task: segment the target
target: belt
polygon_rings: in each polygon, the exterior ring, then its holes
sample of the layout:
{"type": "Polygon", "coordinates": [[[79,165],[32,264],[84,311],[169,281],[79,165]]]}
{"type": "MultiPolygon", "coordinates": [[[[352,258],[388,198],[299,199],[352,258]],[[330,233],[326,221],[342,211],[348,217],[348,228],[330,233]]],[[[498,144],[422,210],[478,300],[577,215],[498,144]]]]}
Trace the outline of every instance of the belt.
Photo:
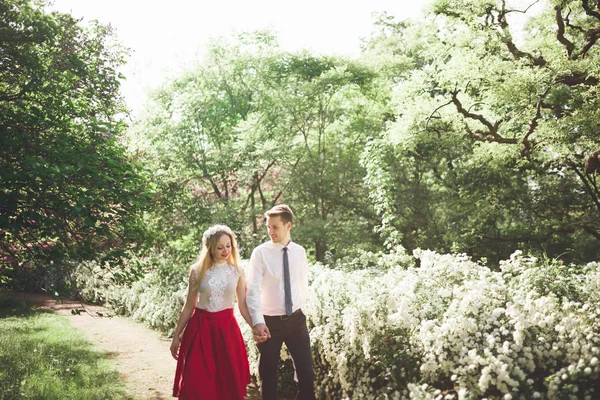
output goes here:
{"type": "Polygon", "coordinates": [[[265,318],[271,318],[275,319],[286,320],[294,316],[298,315],[302,313],[302,310],[299,308],[290,315],[291,316],[285,315],[273,315],[275,316],[268,315],[264,315],[265,318]]]}

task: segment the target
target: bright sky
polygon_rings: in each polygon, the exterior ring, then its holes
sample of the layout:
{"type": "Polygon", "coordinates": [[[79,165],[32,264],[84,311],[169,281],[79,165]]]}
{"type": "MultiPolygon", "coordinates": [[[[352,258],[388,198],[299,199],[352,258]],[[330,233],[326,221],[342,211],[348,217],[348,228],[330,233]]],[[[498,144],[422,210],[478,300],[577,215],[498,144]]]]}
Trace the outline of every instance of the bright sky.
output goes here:
{"type": "Polygon", "coordinates": [[[359,54],[360,39],[369,36],[373,25],[373,13],[385,11],[399,19],[416,17],[430,0],[307,0],[300,1],[266,0],[173,0],[158,2],[150,0],[54,0],[53,9],[70,13],[84,22],[96,19],[103,23],[110,23],[125,46],[131,49],[131,56],[127,65],[120,71],[128,78],[121,87],[127,103],[134,115],[139,112],[145,102],[147,90],[156,87],[168,76],[176,74],[201,55],[209,38],[217,36],[227,36],[235,32],[250,31],[268,28],[278,33],[281,48],[291,51],[305,49],[324,54],[340,54],[354,56],[359,54]]]}

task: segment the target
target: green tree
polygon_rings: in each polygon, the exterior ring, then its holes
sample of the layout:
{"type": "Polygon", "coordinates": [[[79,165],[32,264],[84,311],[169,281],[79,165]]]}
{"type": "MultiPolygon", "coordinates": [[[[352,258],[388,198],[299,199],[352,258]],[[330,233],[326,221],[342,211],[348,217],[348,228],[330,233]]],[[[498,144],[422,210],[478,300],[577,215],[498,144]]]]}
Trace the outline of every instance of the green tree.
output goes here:
{"type": "Polygon", "coordinates": [[[340,256],[352,249],[361,248],[372,248],[380,244],[373,230],[376,220],[374,211],[369,205],[367,188],[362,182],[365,172],[360,165],[360,156],[368,137],[380,134],[386,109],[385,98],[380,92],[375,71],[365,63],[338,58],[301,53],[287,57],[280,63],[277,84],[280,88],[279,102],[283,107],[279,120],[285,133],[281,135],[283,144],[289,146],[294,165],[288,171],[290,178],[288,189],[284,193],[287,200],[296,207],[300,223],[295,230],[295,237],[310,243],[316,260],[323,261],[328,251],[340,256]]]}
{"type": "Polygon", "coordinates": [[[250,248],[264,239],[264,231],[260,226],[262,214],[278,202],[289,202],[299,214],[295,238],[313,249],[316,259],[323,260],[326,251],[340,251],[360,245],[368,247],[377,242],[377,236],[372,231],[377,219],[368,201],[366,188],[362,183],[364,172],[358,161],[368,136],[380,134],[386,99],[380,93],[373,68],[365,64],[330,57],[314,56],[308,53],[285,53],[278,48],[276,38],[266,31],[242,35],[232,40],[216,40],[210,46],[207,58],[196,67],[166,85],[155,94],[147,115],[131,130],[130,147],[147,160],[160,187],[173,192],[167,197],[184,199],[167,210],[157,210],[163,220],[175,223],[162,223],[175,239],[184,236],[197,243],[202,229],[209,223],[226,222],[241,233],[245,247],[250,248]]]}
{"type": "Polygon", "coordinates": [[[265,65],[277,48],[276,39],[268,33],[258,32],[253,34],[243,34],[231,42],[216,38],[210,45],[207,58],[154,93],[145,116],[133,126],[128,135],[129,148],[147,163],[158,189],[153,207],[155,223],[164,233],[163,244],[174,245],[185,237],[183,245],[191,251],[196,251],[203,230],[207,225],[218,222],[228,224],[244,235],[246,243],[259,230],[253,212],[259,194],[263,207],[267,207],[267,194],[263,189],[266,179],[281,155],[280,151],[269,151],[276,144],[272,137],[272,124],[256,111],[267,106],[269,99],[265,65]]]}
{"type": "Polygon", "coordinates": [[[125,125],[115,116],[125,110],[118,93],[120,78],[115,70],[123,61],[123,50],[115,44],[111,28],[94,23],[84,28],[70,15],[55,12],[45,13],[44,3],[21,0],[7,0],[0,4],[0,151],[0,260],[4,279],[22,268],[41,268],[51,259],[55,260],[63,256],[82,256],[100,250],[106,251],[122,247],[127,241],[137,240],[138,228],[136,214],[144,202],[144,182],[133,163],[129,161],[120,140],[125,125]]]}
{"type": "MultiPolygon", "coordinates": [[[[389,128],[386,140],[372,144],[380,156],[364,155],[371,187],[387,188],[374,199],[383,217],[382,223],[400,240],[416,246],[465,251],[474,255],[501,259],[518,247],[528,247],[556,256],[568,251],[572,257],[589,260],[599,256],[600,211],[595,174],[591,166],[597,159],[596,152],[600,147],[597,124],[599,109],[598,99],[599,57],[597,42],[600,30],[598,5],[586,1],[536,2],[521,9],[504,1],[437,1],[432,4],[430,16],[418,24],[397,28],[391,35],[406,46],[400,51],[415,60],[415,68],[409,76],[398,77],[394,100],[397,119],[389,128]],[[521,27],[517,16],[522,16],[527,22],[521,27]]],[[[372,44],[372,48],[382,48],[380,40],[372,44]]]]}

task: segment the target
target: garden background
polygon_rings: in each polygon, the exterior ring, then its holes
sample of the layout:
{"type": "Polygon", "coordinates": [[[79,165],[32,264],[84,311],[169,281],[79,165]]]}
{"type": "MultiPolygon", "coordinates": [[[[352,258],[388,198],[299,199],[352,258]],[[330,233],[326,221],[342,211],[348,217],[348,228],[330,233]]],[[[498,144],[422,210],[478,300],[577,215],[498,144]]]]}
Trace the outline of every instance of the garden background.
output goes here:
{"type": "MultiPolygon", "coordinates": [[[[268,30],[242,33],[210,41],[204,59],[154,89],[141,115],[131,120],[119,91],[123,77],[117,71],[127,55],[110,26],[94,23],[84,24],[68,14],[47,10],[41,2],[3,0],[0,6],[0,281],[3,290],[39,290],[111,305],[116,312],[131,316],[167,334],[172,332],[185,295],[187,271],[197,255],[203,231],[214,223],[226,223],[237,233],[243,259],[266,237],[262,214],[276,203],[290,204],[296,215],[292,238],[306,248],[312,263],[307,313],[320,397],[332,398],[591,399],[600,397],[600,191],[598,185],[600,142],[600,3],[586,0],[506,1],[495,0],[433,1],[418,19],[400,20],[384,12],[375,19],[372,36],[364,39],[359,58],[282,50],[276,34],[268,30]]],[[[291,392],[293,371],[289,359],[281,365],[281,393],[291,392]]],[[[248,345],[253,371],[256,375],[256,347],[248,345]]]]}

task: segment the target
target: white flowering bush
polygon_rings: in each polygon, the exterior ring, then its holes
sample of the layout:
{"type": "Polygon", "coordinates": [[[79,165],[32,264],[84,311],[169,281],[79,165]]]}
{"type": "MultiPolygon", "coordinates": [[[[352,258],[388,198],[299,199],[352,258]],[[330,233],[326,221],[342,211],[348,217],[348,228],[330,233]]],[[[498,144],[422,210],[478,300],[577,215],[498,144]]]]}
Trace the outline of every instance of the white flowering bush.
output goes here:
{"type": "Polygon", "coordinates": [[[172,334],[175,327],[186,296],[189,267],[175,267],[176,263],[173,258],[163,254],[152,254],[145,258],[135,260],[136,264],[141,264],[144,269],[151,271],[135,282],[131,283],[115,281],[115,276],[123,267],[113,267],[107,263],[101,264],[95,261],[87,261],[79,263],[72,278],[77,288],[77,293],[83,300],[110,306],[116,313],[132,317],[165,334],[172,334]]]}
{"type": "Polygon", "coordinates": [[[441,255],[427,251],[416,251],[417,266],[409,262],[381,273],[372,270],[347,273],[314,266],[308,315],[313,328],[311,332],[319,387],[323,395],[331,393],[333,398],[512,399],[546,398],[550,399],[597,398],[600,394],[598,359],[600,331],[599,265],[595,263],[580,267],[544,262],[516,253],[495,272],[472,261],[464,255],[441,255]]]}
{"type": "MultiPolygon", "coordinates": [[[[343,399],[600,399],[600,263],[577,266],[535,259],[516,252],[495,270],[474,262],[464,255],[445,255],[420,250],[409,256],[400,248],[388,254],[364,253],[351,260],[343,260],[329,267],[318,264],[311,266],[308,304],[305,310],[311,335],[317,390],[320,398],[343,399]]],[[[166,333],[172,333],[185,297],[187,268],[172,268],[166,260],[160,266],[130,287],[115,288],[108,277],[99,278],[100,267],[91,263],[80,267],[82,292],[89,298],[109,302],[118,312],[130,315],[166,333]],[[96,269],[96,274],[81,274],[83,267],[96,269]]],[[[236,311],[242,332],[247,341],[252,374],[258,375],[258,353],[251,336],[251,331],[236,311]]],[[[285,352],[282,367],[283,385],[292,385],[293,368],[285,352]]]]}
{"type": "Polygon", "coordinates": [[[122,298],[125,293],[127,288],[115,284],[114,279],[114,272],[108,263],[103,263],[93,260],[79,262],[75,268],[70,279],[75,292],[82,299],[92,303],[114,305],[122,298]]]}

